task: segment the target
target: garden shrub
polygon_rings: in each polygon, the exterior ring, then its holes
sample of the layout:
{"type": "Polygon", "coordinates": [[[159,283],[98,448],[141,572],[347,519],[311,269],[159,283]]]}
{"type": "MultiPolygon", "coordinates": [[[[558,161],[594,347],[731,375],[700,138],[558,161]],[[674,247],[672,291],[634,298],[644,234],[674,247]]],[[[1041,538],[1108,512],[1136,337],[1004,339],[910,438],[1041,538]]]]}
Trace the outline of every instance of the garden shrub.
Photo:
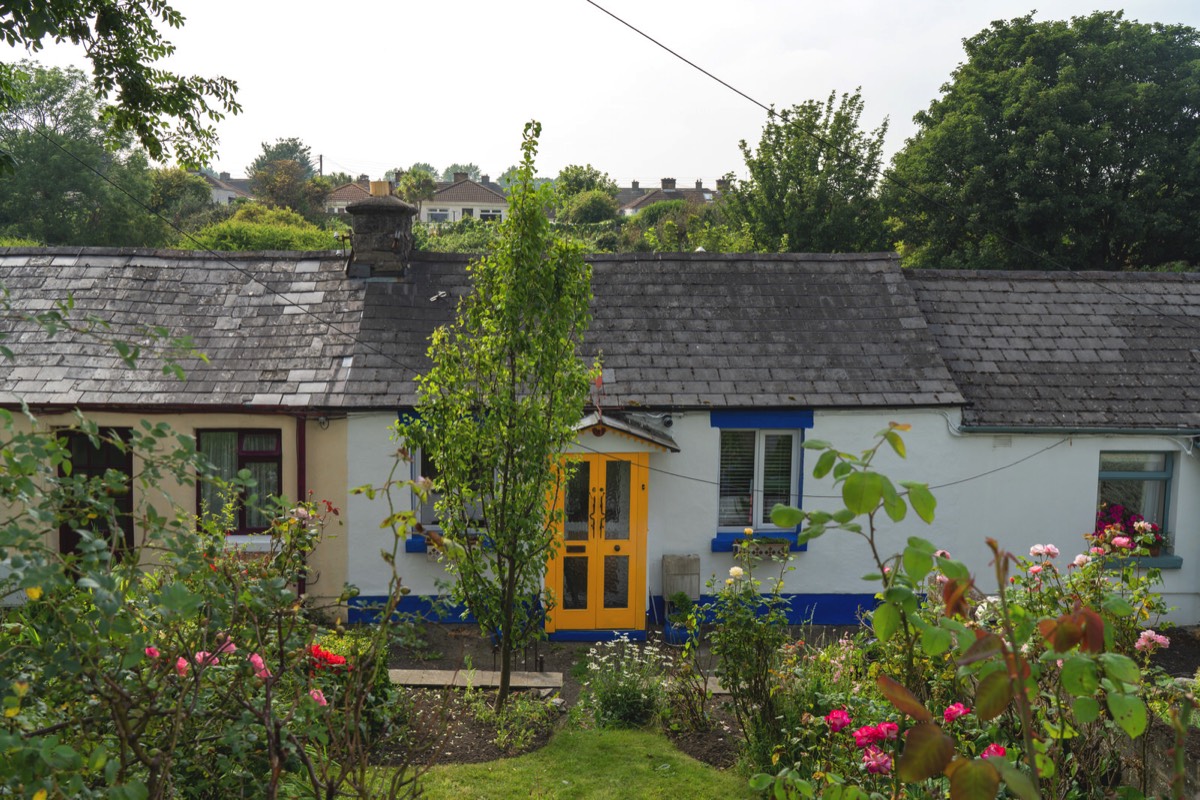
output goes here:
{"type": "Polygon", "coordinates": [[[659,719],[667,709],[664,681],[671,659],[654,643],[634,644],[624,633],[616,639],[598,644],[589,650],[584,692],[581,702],[591,712],[596,723],[603,727],[639,727],[659,719]]]}

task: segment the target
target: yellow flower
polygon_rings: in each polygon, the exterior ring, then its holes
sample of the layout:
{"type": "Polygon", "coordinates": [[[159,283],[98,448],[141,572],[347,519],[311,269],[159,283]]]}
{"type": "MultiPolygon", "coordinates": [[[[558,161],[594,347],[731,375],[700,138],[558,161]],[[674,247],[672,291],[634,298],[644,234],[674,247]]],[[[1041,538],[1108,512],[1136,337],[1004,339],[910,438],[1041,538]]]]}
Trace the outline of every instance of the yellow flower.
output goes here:
{"type": "Polygon", "coordinates": [[[39,587],[30,587],[25,589],[25,593],[29,600],[34,601],[39,600],[43,593],[43,590],[39,587]]]}
{"type": "Polygon", "coordinates": [[[39,789],[33,796],[32,800],[46,800],[48,794],[45,789],[39,789]]]}
{"type": "Polygon", "coordinates": [[[743,533],[746,537],[753,536],[755,530],[751,527],[745,527],[743,533]]]}
{"type": "Polygon", "coordinates": [[[11,706],[4,709],[4,716],[9,719],[18,715],[20,711],[19,707],[15,706],[11,706]]]}

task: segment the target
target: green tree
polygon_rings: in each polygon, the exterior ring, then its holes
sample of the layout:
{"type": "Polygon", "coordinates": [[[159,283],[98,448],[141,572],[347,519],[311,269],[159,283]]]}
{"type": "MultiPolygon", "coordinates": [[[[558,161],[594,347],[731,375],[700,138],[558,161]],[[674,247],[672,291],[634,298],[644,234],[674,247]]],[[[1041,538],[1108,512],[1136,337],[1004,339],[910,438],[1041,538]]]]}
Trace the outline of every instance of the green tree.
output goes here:
{"type": "Polygon", "coordinates": [[[907,265],[927,267],[1119,269],[1181,260],[1200,265],[1200,43],[1196,29],[1178,25],[1143,24],[1125,20],[1120,12],[1099,12],[1069,21],[1034,22],[1031,16],[997,22],[964,42],[967,58],[942,88],[942,96],[914,118],[920,128],[894,160],[894,174],[906,187],[889,187],[884,198],[907,265]]]}
{"type": "Polygon", "coordinates": [[[512,165],[503,172],[497,179],[497,184],[506,190],[516,183],[520,169],[520,165],[512,165]]]}
{"type": "Polygon", "coordinates": [[[725,198],[726,213],[734,228],[748,227],[757,249],[770,251],[817,252],[878,251],[889,246],[877,190],[886,121],[869,134],[859,127],[864,105],[858,90],[853,94],[832,92],[824,103],[812,100],[780,112],[771,111],[755,152],[744,139],[739,144],[750,176],[746,182],[733,182],[725,198]]]}
{"type": "Polygon", "coordinates": [[[303,180],[311,179],[316,173],[316,168],[311,155],[311,148],[300,139],[295,137],[277,139],[273,144],[262,142],[262,151],[247,168],[247,175],[252,177],[258,172],[279,161],[294,161],[299,167],[303,180]]]}
{"type": "Polygon", "coordinates": [[[435,332],[429,352],[433,365],[419,380],[418,419],[397,425],[398,436],[432,456],[440,472],[434,487],[443,494],[437,505],[450,568],[457,574],[453,597],[465,603],[485,632],[500,632],[501,678],[496,707],[504,707],[509,694],[513,650],[542,635],[543,623],[537,608],[551,601],[545,594],[545,568],[555,543],[555,518],[547,509],[547,499],[562,492],[565,469],[560,454],[572,440],[587,396],[589,372],[575,352],[589,321],[590,271],[579,246],[556,237],[544,211],[550,190],[534,186],[534,162],[540,125],[533,121],[525,127],[521,176],[511,195],[509,212],[489,253],[470,268],[473,290],[461,301],[454,322],[435,332]]]}
{"type": "MultiPolygon", "coordinates": [[[[162,0],[18,0],[6,3],[0,16],[0,37],[9,45],[37,52],[46,40],[79,44],[92,65],[92,89],[101,101],[115,95],[116,102],[103,108],[107,128],[113,137],[134,136],[153,159],[163,161],[173,153],[181,163],[198,166],[214,154],[217,138],[213,123],[241,110],[235,99],[237,83],[222,77],[183,76],[153,65],[174,53],[176,48],[159,33],[159,23],[179,29],[185,17],[162,0]]],[[[0,111],[15,104],[28,63],[0,63],[0,111]]],[[[0,153],[0,172],[13,165],[8,153],[0,153]]]]}
{"type": "Polygon", "coordinates": [[[419,171],[428,173],[436,181],[441,172],[428,162],[416,162],[407,170],[397,170],[398,173],[409,172],[415,172],[419,171]]]}
{"type": "Polygon", "coordinates": [[[608,175],[589,164],[583,166],[579,165],[568,165],[562,168],[554,181],[557,198],[557,206],[560,210],[568,208],[578,195],[592,191],[600,191],[615,199],[618,192],[618,186],[608,175]]]}
{"type": "Polygon", "coordinates": [[[268,162],[251,174],[251,185],[254,197],[267,205],[290,209],[298,213],[310,221],[322,220],[325,215],[323,204],[326,196],[332,188],[327,180],[314,177],[305,177],[303,165],[291,159],[268,162]]]}
{"type": "Polygon", "coordinates": [[[590,223],[601,222],[616,219],[618,212],[617,200],[604,190],[594,189],[583,192],[572,197],[568,205],[564,208],[561,216],[566,221],[576,223],[590,223]]]}
{"type": "Polygon", "coordinates": [[[433,174],[415,168],[407,172],[400,174],[397,179],[396,194],[402,199],[415,205],[424,200],[431,199],[436,189],[436,180],[433,174]]]}
{"type": "Polygon", "coordinates": [[[22,98],[0,112],[0,147],[13,158],[13,173],[0,182],[0,233],[33,239],[48,245],[160,246],[169,239],[165,226],[144,209],[151,199],[152,181],[145,153],[129,146],[131,137],[116,135],[82,72],[76,69],[45,69],[31,62],[22,62],[17,69],[22,75],[22,98]]]}
{"type": "Polygon", "coordinates": [[[180,168],[166,168],[151,171],[150,209],[165,220],[173,231],[191,231],[208,224],[215,222],[231,213],[228,206],[220,206],[213,203],[209,187],[203,177],[180,168]]]}
{"type": "Polygon", "coordinates": [[[281,208],[269,208],[256,203],[249,203],[240,207],[229,219],[206,226],[180,242],[180,246],[186,249],[207,249],[219,251],[262,251],[266,250],[299,251],[330,250],[336,248],[335,232],[317,227],[293,211],[281,208]]]}
{"type": "Polygon", "coordinates": [[[458,173],[465,173],[470,180],[475,181],[479,181],[481,176],[480,168],[476,164],[470,163],[465,164],[455,163],[447,167],[443,172],[441,178],[442,182],[450,182],[454,180],[454,175],[458,173]]]}

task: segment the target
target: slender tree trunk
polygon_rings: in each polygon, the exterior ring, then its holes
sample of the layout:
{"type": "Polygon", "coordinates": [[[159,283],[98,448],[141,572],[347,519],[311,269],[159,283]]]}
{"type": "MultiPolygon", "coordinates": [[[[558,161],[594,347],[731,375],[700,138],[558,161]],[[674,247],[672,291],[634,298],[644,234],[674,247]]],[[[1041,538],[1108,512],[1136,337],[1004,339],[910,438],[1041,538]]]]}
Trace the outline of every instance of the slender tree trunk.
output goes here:
{"type": "Polygon", "coordinates": [[[507,701],[510,692],[511,680],[512,651],[516,581],[515,565],[510,563],[508,567],[503,594],[504,611],[502,615],[500,645],[501,651],[501,668],[500,683],[495,706],[497,711],[502,710],[507,701]]]}

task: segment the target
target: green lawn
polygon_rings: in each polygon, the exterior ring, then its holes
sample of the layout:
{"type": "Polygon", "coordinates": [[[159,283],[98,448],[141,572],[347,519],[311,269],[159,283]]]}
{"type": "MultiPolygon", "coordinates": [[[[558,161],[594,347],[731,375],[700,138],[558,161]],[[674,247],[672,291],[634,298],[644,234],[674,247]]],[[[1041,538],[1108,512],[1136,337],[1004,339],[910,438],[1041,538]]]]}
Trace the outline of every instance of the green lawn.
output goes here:
{"type": "Polygon", "coordinates": [[[663,735],[641,731],[564,729],[556,734],[546,747],[524,756],[481,764],[447,765],[433,768],[423,779],[424,796],[433,800],[499,800],[503,798],[607,798],[615,800],[663,798],[667,800],[725,800],[754,797],[745,778],[732,772],[721,772],[680,753],[663,735]]]}

